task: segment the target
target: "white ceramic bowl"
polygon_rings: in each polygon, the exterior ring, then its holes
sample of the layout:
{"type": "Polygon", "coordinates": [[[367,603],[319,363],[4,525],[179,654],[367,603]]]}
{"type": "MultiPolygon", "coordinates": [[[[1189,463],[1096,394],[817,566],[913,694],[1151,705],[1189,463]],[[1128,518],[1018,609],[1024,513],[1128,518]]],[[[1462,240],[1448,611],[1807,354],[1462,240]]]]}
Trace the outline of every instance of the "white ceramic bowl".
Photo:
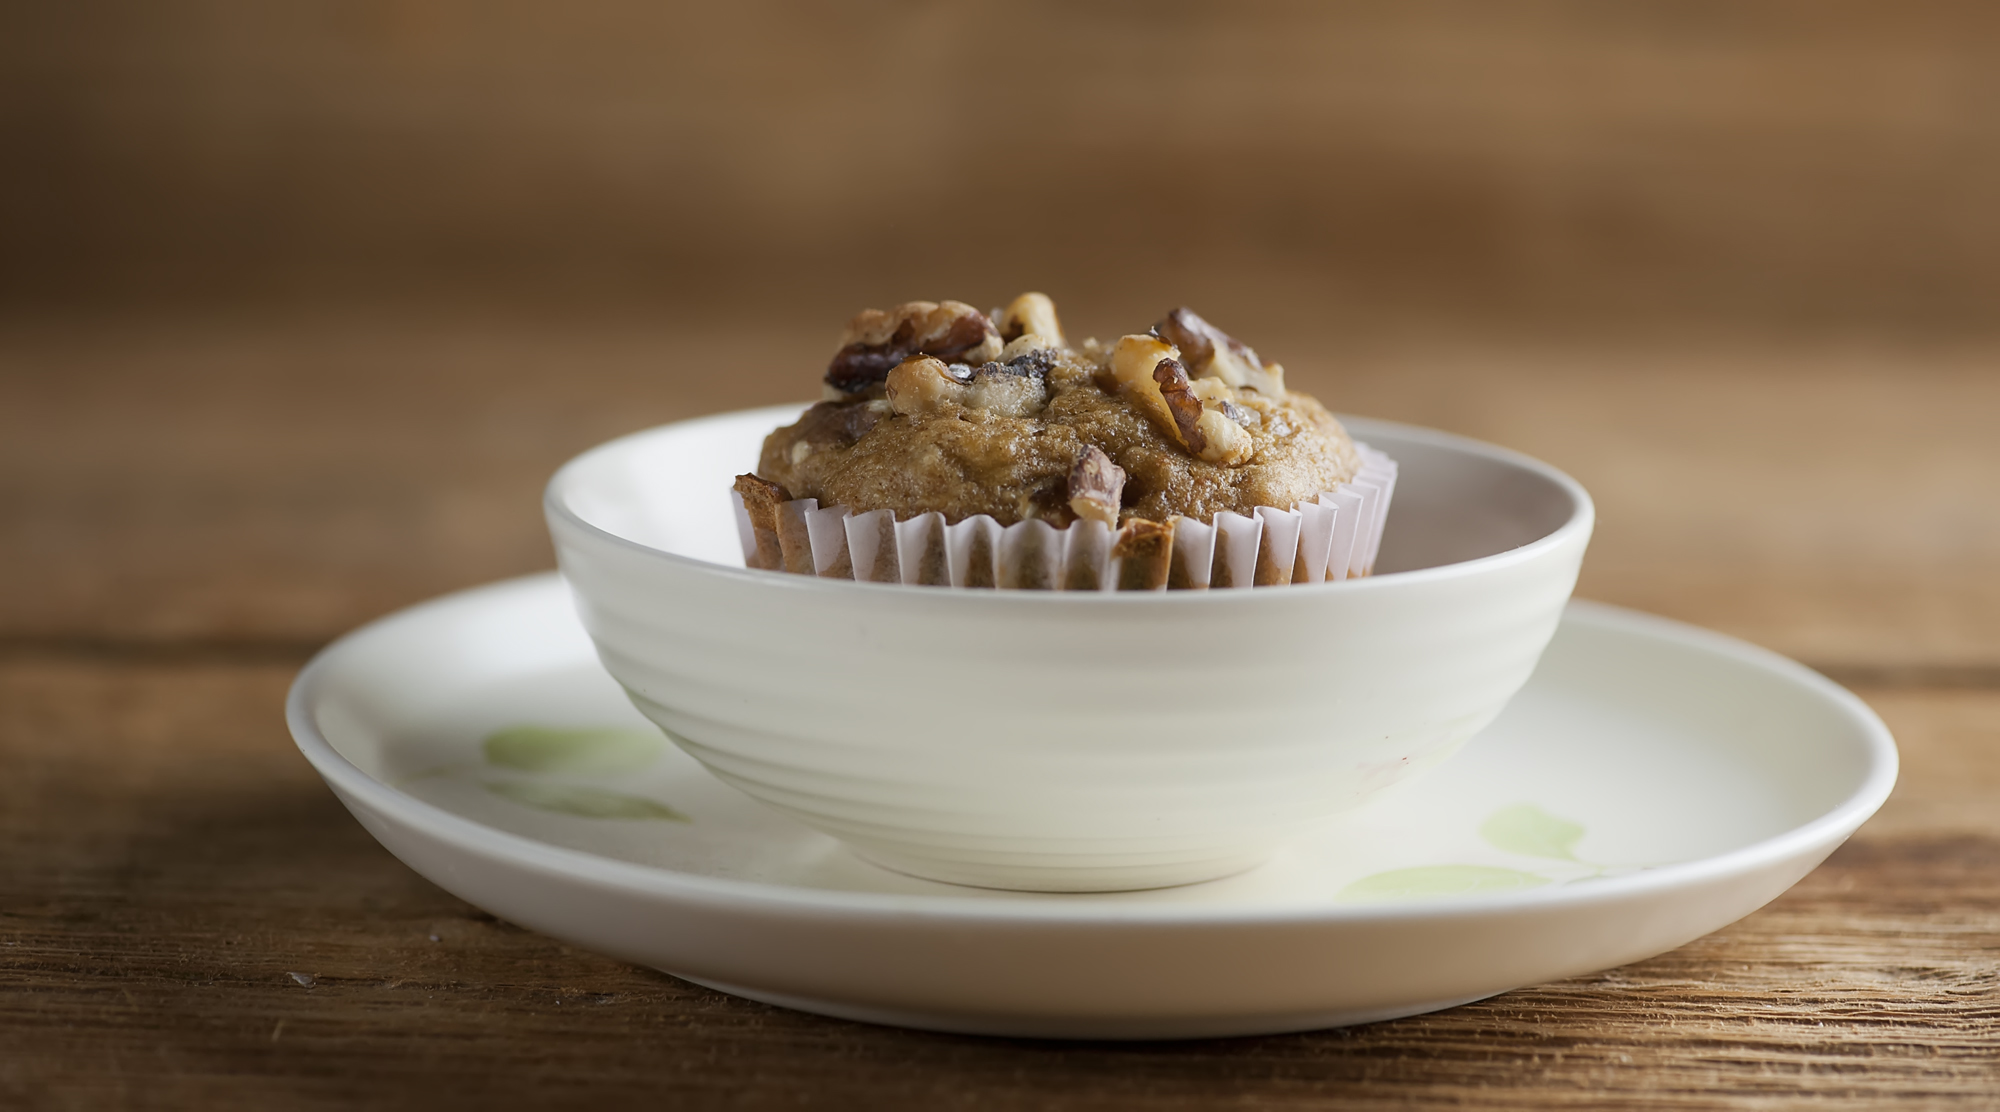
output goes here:
{"type": "Polygon", "coordinates": [[[602,662],[640,709],[720,779],[892,869],[960,884],[1048,891],[1105,891],[1198,882],[1253,867],[1303,824],[1343,811],[1446,757],[1495,717],[1534,670],[1574,584],[1595,516],[1587,493],[1563,473],[1517,453],[1434,431],[1351,418],[1350,431],[1396,458],[1401,470],[1376,576],[1356,581],[1247,590],[1113,594],[959,590],[833,581],[742,568],[727,492],[733,476],[753,466],[762,437],[799,411],[785,406],[673,424],[606,443],[565,464],[548,486],[545,505],[560,564],[602,662]]]}

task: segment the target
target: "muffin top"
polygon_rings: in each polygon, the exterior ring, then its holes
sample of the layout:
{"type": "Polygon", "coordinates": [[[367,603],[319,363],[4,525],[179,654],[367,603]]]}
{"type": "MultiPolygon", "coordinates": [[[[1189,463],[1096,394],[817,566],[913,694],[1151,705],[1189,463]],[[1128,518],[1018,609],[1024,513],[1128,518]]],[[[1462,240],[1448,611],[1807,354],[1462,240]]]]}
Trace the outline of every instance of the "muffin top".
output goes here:
{"type": "Polygon", "coordinates": [[[825,375],[825,399],[765,440],[756,474],[793,498],[813,498],[860,513],[889,508],[899,521],[935,510],[952,523],[983,513],[1006,525],[1037,518],[1061,529],[1082,516],[1115,525],[1133,518],[1163,523],[1180,514],[1208,523],[1219,510],[1250,514],[1258,506],[1288,508],[1354,477],[1361,464],[1355,446],[1336,420],[1312,397],[1284,389],[1283,369],[1182,307],[1144,333],[1068,346],[1049,297],[1030,292],[988,315],[960,302],[914,302],[854,317],[825,375]]]}

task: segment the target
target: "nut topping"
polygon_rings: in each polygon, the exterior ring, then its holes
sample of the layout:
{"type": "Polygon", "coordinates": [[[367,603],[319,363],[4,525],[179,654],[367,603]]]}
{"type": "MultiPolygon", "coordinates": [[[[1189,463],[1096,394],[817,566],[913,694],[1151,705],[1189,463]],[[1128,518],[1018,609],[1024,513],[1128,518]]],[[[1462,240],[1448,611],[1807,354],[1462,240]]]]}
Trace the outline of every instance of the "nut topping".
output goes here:
{"type": "Polygon", "coordinates": [[[1248,461],[1255,451],[1254,441],[1243,425],[1233,420],[1220,410],[1203,410],[1199,416],[1198,426],[1204,442],[1203,447],[1195,453],[1205,461],[1226,466],[1238,466],[1248,461]]]}
{"type": "Polygon", "coordinates": [[[1201,399],[1205,408],[1219,408],[1224,402],[1233,402],[1238,396],[1237,391],[1218,378],[1208,377],[1198,377],[1191,380],[1191,387],[1195,395],[1201,399]]]}
{"type": "Polygon", "coordinates": [[[1020,373],[1014,368],[998,363],[988,363],[976,372],[965,400],[967,406],[1000,416],[1016,418],[1029,417],[1039,412],[1047,403],[1046,383],[1042,377],[1020,373]]]}
{"type": "Polygon", "coordinates": [[[1000,364],[1010,373],[1036,376],[1045,378],[1056,362],[1056,355],[1050,348],[1032,350],[1005,357],[1000,364]]]}
{"type": "Polygon", "coordinates": [[[1100,521],[1115,528],[1120,510],[1120,499],[1127,474],[1095,445],[1087,445],[1079,455],[1069,474],[1068,483],[1068,505],[1079,518],[1100,521]]]}
{"type": "Polygon", "coordinates": [[[1029,292],[1018,296],[999,316],[999,331],[1001,338],[1008,343],[1010,351],[1014,346],[1033,337],[1032,347],[1023,350],[1039,348],[1062,348],[1065,344],[1053,302],[1047,295],[1037,292],[1029,292]]]}
{"type": "Polygon", "coordinates": [[[1253,389],[1275,399],[1284,397],[1283,368],[1276,364],[1265,365],[1252,349],[1209,323],[1186,307],[1179,307],[1154,326],[1154,331],[1182,351],[1193,374],[1198,377],[1218,377],[1232,387],[1253,389]]]}
{"type": "MultiPolygon", "coordinates": [[[[875,575],[879,522],[857,524],[843,508],[892,513],[890,549],[899,557],[914,554],[910,518],[1019,524],[1076,527],[1061,539],[1061,582],[1070,583],[1076,567],[1098,563],[1087,579],[1101,579],[1112,541],[1120,542],[1121,584],[1153,586],[1168,533],[1127,521],[1205,521],[1222,512],[1289,503],[1338,482],[1353,462],[1343,430],[1310,398],[1285,393],[1281,369],[1186,308],[1176,308],[1144,334],[1067,341],[1052,300],[1030,291],[985,314],[957,301],[912,301],[855,315],[825,371],[825,400],[765,440],[755,474],[738,481],[739,519],[752,565],[819,573],[875,575]],[[840,539],[856,546],[848,565],[839,564],[840,539]],[[811,561],[814,538],[836,547],[811,561]],[[1097,555],[1070,553],[1089,536],[1097,555]]],[[[1210,564],[1208,531],[1182,530],[1188,560],[1210,564]]],[[[950,532],[953,572],[968,583],[958,562],[971,533],[950,532]]],[[[1189,565],[1175,586],[1191,587],[1204,568],[1189,565]]],[[[1009,553],[1026,543],[1009,533],[1009,553]]]]}
{"type": "Polygon", "coordinates": [[[1001,362],[1011,363],[1024,356],[1036,354],[1049,355],[1053,351],[1039,335],[1026,334],[1006,343],[998,357],[1001,362]]]}
{"type": "Polygon", "coordinates": [[[1153,368],[1152,375],[1160,396],[1173,420],[1175,435],[1190,452],[1204,459],[1208,441],[1200,422],[1204,411],[1201,400],[1194,394],[1184,367],[1177,359],[1161,359],[1153,368]]]}
{"type": "Polygon", "coordinates": [[[945,361],[962,361],[978,365],[999,356],[1003,343],[989,318],[965,303],[953,301],[938,303],[919,301],[905,303],[889,311],[867,310],[853,318],[844,334],[841,347],[826,371],[825,384],[847,396],[864,394],[883,383],[891,371],[915,355],[930,355],[945,361]]]}
{"type": "Polygon", "coordinates": [[[1262,423],[1262,416],[1255,410],[1235,403],[1231,401],[1223,400],[1215,407],[1226,417],[1245,428],[1250,429],[1259,427],[1262,423]]]}
{"type": "Polygon", "coordinates": [[[884,387],[889,405],[901,416],[921,416],[934,414],[953,404],[1009,417],[1024,417],[1036,413],[1047,403],[1045,377],[1030,373],[1032,368],[989,362],[976,369],[964,364],[948,364],[931,356],[915,356],[898,365],[887,377],[884,387]]]}
{"type": "Polygon", "coordinates": [[[1160,362],[1177,360],[1179,351],[1158,337],[1147,335],[1126,335],[1119,340],[1111,355],[1110,371],[1118,389],[1128,395],[1163,431],[1180,440],[1179,426],[1162,393],[1161,384],[1155,377],[1155,368],[1160,362]]]}
{"type": "Polygon", "coordinates": [[[1156,424],[1191,453],[1205,461],[1233,467],[1247,461],[1254,452],[1254,443],[1243,427],[1217,411],[1204,408],[1204,396],[1216,394],[1213,387],[1196,388],[1189,380],[1175,348],[1155,335],[1131,335],[1121,338],[1112,355],[1111,372],[1120,389],[1136,400],[1156,424]]]}
{"type": "Polygon", "coordinates": [[[961,366],[958,373],[938,358],[927,356],[916,356],[903,361],[887,374],[885,385],[887,400],[897,414],[908,416],[922,415],[934,412],[951,402],[963,403],[971,375],[970,368],[961,366]]]}

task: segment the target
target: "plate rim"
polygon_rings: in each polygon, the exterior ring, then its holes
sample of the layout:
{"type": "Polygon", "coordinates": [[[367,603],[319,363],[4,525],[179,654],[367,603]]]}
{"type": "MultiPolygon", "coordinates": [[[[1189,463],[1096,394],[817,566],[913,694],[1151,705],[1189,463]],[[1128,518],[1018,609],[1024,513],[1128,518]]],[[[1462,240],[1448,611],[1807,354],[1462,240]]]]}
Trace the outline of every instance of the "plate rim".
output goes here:
{"type": "Polygon", "coordinates": [[[1561,619],[1694,647],[1797,685],[1831,703],[1861,729],[1870,763],[1858,787],[1820,815],[1777,834],[1720,854],[1581,885],[1403,902],[1277,907],[1122,902],[1096,894],[1037,893],[1009,900],[958,894],[855,892],[695,874],[565,848],[476,822],[398,790],[363,771],[332,746],[313,719],[320,687],[343,659],[398,628],[432,619],[442,611],[555,591],[570,594],[559,573],[550,571],[494,582],[438,596],[368,622],[327,644],[302,668],[287,691],[286,721],[301,754],[336,792],[460,850],[653,898],[864,919],[885,916],[963,922],[1002,919],[1043,926],[1205,926],[1259,924],[1427,922],[1600,906],[1692,885],[1719,883],[1835,847],[1878,810],[1896,783],[1900,761],[1892,734],[1873,709],[1849,690],[1791,658],[1727,635],[1664,617],[1588,600],[1571,599],[1561,619]]]}

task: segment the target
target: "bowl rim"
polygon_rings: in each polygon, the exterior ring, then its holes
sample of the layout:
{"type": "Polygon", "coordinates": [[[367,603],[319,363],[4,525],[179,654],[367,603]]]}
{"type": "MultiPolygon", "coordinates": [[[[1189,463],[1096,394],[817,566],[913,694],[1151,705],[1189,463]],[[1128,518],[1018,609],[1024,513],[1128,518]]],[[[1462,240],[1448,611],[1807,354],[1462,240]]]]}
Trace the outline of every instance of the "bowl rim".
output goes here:
{"type": "Polygon", "coordinates": [[[1370,592],[1483,574],[1534,561],[1589,536],[1595,523],[1595,504],[1582,484],[1558,468],[1520,452],[1466,436],[1393,421],[1339,414],[1335,417],[1358,439],[1373,430],[1510,465],[1546,479],[1569,496],[1572,510],[1561,526],[1517,548],[1452,563],[1331,582],[1288,585],[1287,591],[1145,591],[911,590],[909,585],[824,578],[722,564],[657,548],[618,534],[586,520],[568,504],[565,491],[577,472],[594,460],[674,429],[765,414],[776,420],[793,419],[808,402],[710,414],[638,430],[588,448],[560,466],[544,487],[543,508],[553,531],[558,524],[590,538],[642,554],[684,572],[790,590],[887,594],[893,597],[965,600],[967,605],[1237,605],[1251,598],[1287,598],[1294,601],[1334,592],[1370,592]]]}

